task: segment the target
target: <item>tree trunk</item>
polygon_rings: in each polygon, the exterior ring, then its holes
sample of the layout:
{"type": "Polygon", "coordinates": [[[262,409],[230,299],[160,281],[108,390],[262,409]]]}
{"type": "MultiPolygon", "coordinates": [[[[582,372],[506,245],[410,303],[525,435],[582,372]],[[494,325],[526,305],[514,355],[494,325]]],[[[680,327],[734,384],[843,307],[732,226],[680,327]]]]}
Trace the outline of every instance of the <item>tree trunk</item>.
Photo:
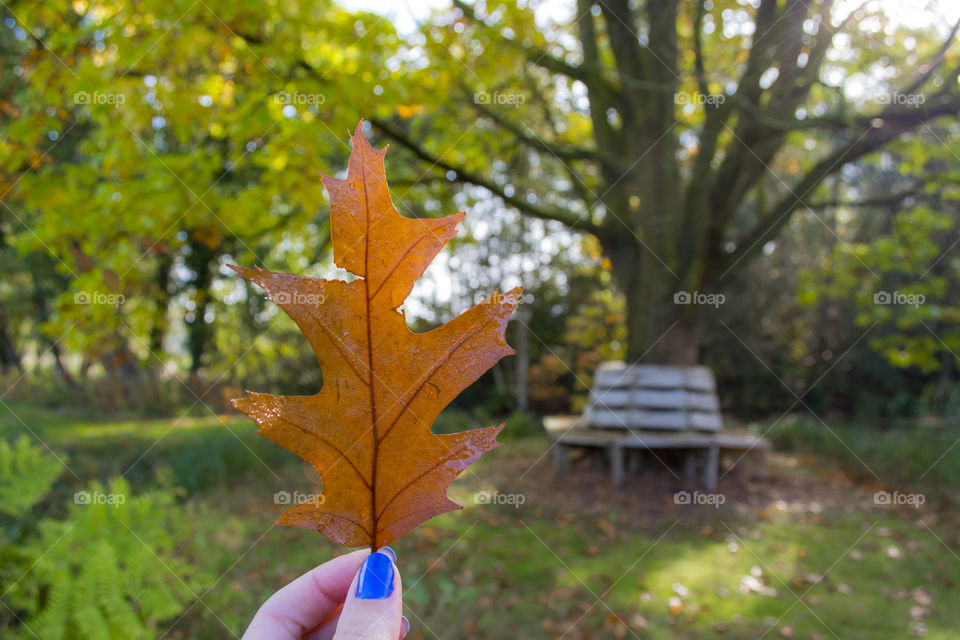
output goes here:
{"type": "Polygon", "coordinates": [[[51,341],[50,351],[52,354],[57,370],[67,387],[74,391],[78,389],[77,384],[62,360],[62,355],[59,346],[56,342],[51,341]]]}
{"type": "Polygon", "coordinates": [[[702,323],[698,317],[692,319],[678,315],[676,322],[665,333],[660,344],[663,355],[661,362],[665,364],[683,365],[688,366],[698,364],[702,334],[702,323]]]}
{"type": "Polygon", "coordinates": [[[186,320],[188,349],[191,361],[190,370],[191,379],[196,378],[203,365],[207,348],[213,337],[213,330],[205,318],[210,303],[210,288],[213,278],[213,268],[217,255],[217,251],[204,242],[198,240],[191,235],[188,253],[185,260],[186,264],[194,274],[191,284],[194,309],[188,312],[186,320]]]}
{"type": "Polygon", "coordinates": [[[4,371],[13,368],[22,373],[23,369],[20,356],[15,345],[9,329],[9,322],[5,313],[0,312],[0,370],[4,371]]]}
{"type": "Polygon", "coordinates": [[[515,345],[516,355],[514,360],[515,370],[515,390],[517,410],[527,410],[529,406],[527,391],[527,379],[530,366],[530,331],[528,325],[529,315],[523,304],[517,310],[519,322],[515,323],[515,345]]]}
{"type": "Polygon", "coordinates": [[[166,254],[160,254],[158,258],[157,269],[155,276],[155,281],[157,289],[157,295],[153,312],[153,324],[150,330],[149,347],[152,353],[159,356],[163,349],[163,342],[168,327],[166,317],[170,296],[170,271],[172,267],[172,259],[166,254]]]}
{"type": "Polygon", "coordinates": [[[614,277],[626,300],[627,343],[626,361],[630,363],[643,362],[678,365],[696,365],[699,358],[703,319],[700,307],[693,295],[699,292],[679,290],[674,277],[647,248],[632,239],[627,240],[622,237],[604,245],[612,263],[614,277]]]}

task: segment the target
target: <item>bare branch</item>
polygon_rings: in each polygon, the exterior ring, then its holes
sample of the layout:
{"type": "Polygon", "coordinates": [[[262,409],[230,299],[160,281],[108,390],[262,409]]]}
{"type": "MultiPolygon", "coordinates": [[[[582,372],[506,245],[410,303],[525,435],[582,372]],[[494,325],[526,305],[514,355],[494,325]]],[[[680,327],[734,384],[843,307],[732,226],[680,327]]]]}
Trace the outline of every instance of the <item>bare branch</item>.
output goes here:
{"type": "MultiPolygon", "coordinates": [[[[474,106],[476,110],[499,126],[512,134],[522,143],[536,150],[545,152],[561,160],[590,160],[597,161],[604,155],[600,151],[578,147],[572,145],[564,146],[548,142],[535,134],[527,127],[513,122],[508,118],[499,113],[485,104],[474,101],[474,106]]],[[[464,90],[469,96],[475,93],[465,86],[464,90]]],[[[607,161],[613,161],[613,158],[608,156],[607,161]]]]}
{"type": "Polygon", "coordinates": [[[914,198],[923,194],[923,190],[920,186],[916,186],[885,196],[851,201],[831,200],[811,202],[804,202],[803,206],[808,209],[815,210],[820,210],[834,208],[871,208],[890,207],[896,205],[909,198],[914,198]]]}
{"type": "Polygon", "coordinates": [[[960,107],[960,101],[955,96],[952,101],[944,100],[928,109],[914,111],[912,119],[908,120],[904,117],[897,121],[884,120],[858,137],[844,145],[819,162],[765,215],[744,236],[737,245],[737,249],[724,260],[715,275],[721,276],[746,261],[744,260],[759,251],[765,239],[773,236],[788,222],[793,212],[805,204],[807,198],[825,178],[839,171],[843,166],[879,149],[903,134],[942,116],[953,115],[960,107]]]}
{"type": "Polygon", "coordinates": [[[515,195],[508,195],[502,186],[485,177],[449,163],[416,142],[392,124],[378,118],[371,118],[370,123],[422,160],[444,171],[451,171],[455,173],[457,182],[472,184],[486,189],[520,211],[541,219],[558,221],[575,230],[598,234],[599,228],[586,216],[578,216],[575,212],[532,203],[515,195]]]}
{"type": "Polygon", "coordinates": [[[930,78],[935,71],[942,63],[960,28],[960,18],[954,24],[933,60],[929,63],[927,67],[903,92],[905,94],[912,94],[919,90],[930,78]]]}
{"type": "MultiPolygon", "coordinates": [[[[586,83],[599,81],[600,77],[593,77],[581,66],[571,64],[536,47],[525,45],[512,38],[508,38],[496,33],[499,40],[523,54],[526,59],[531,63],[554,73],[560,74],[586,83]]],[[[487,29],[492,30],[483,19],[478,16],[474,8],[462,0],[452,0],[453,4],[471,21],[487,29]]]]}

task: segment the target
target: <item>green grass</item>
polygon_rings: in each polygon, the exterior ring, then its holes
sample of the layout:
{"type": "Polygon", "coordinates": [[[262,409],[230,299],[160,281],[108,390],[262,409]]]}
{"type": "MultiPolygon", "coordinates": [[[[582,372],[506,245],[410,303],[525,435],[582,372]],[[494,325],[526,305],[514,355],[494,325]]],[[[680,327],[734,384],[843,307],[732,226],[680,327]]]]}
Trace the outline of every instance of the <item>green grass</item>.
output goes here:
{"type": "Polygon", "coordinates": [[[159,470],[172,475],[170,482],[193,493],[246,478],[255,478],[275,467],[291,464],[290,454],[256,435],[253,423],[241,416],[216,416],[145,420],[106,420],[85,416],[78,417],[53,410],[19,406],[6,409],[0,407],[0,436],[9,438],[24,432],[31,433],[59,453],[64,452],[70,469],[82,479],[104,479],[123,474],[136,486],[150,485],[159,470]]]}
{"type": "Polygon", "coordinates": [[[861,424],[830,423],[826,426],[812,417],[788,417],[774,426],[768,435],[777,450],[811,454],[825,464],[844,469],[851,477],[868,482],[877,482],[894,487],[923,489],[935,494],[948,494],[960,486],[960,426],[952,425],[896,427],[882,428],[861,424]]]}
{"type": "MultiPolygon", "coordinates": [[[[615,511],[600,520],[557,505],[475,505],[469,498],[480,480],[465,476],[451,489],[451,496],[468,507],[427,523],[396,543],[405,590],[405,606],[415,629],[409,638],[642,638],[646,639],[759,638],[779,638],[780,629],[789,627],[797,638],[865,639],[909,636],[912,607],[925,607],[920,618],[928,638],[955,640],[960,621],[956,590],[960,580],[960,554],[953,520],[919,520],[923,512],[873,508],[866,493],[851,493],[849,508],[837,511],[764,509],[761,514],[743,514],[730,507],[714,511],[696,523],[675,523],[668,517],[645,529],[615,511]],[[767,593],[741,592],[741,585],[752,572],[767,593]],[[683,612],[671,615],[667,602],[682,593],[683,612]]],[[[274,490],[310,487],[297,459],[255,435],[253,425],[240,418],[189,418],[172,428],[173,420],[105,421],[19,406],[12,408],[53,450],[68,452],[70,465],[84,481],[125,472],[133,464],[130,481],[146,486],[156,483],[156,470],[189,489],[188,498],[217,522],[205,560],[215,575],[223,575],[177,625],[171,637],[230,637],[223,624],[239,635],[261,602],[276,588],[343,550],[311,532],[269,525],[281,509],[271,502],[274,490]]],[[[535,459],[547,444],[538,436],[514,440],[480,462],[476,472],[481,478],[509,455],[535,459]]],[[[896,466],[920,446],[903,437],[894,444],[855,450],[874,464],[896,466]]],[[[0,433],[6,438],[25,429],[20,422],[0,409],[0,433]]],[[[798,448],[813,437],[812,430],[793,441],[798,448]]],[[[952,477],[956,467],[938,472],[938,481],[952,477]]],[[[957,465],[950,455],[943,465],[957,465]]],[[[65,473],[66,484],[77,483],[65,473]]]]}
{"type": "MultiPolygon", "coordinates": [[[[960,563],[927,529],[886,516],[833,516],[820,521],[781,516],[767,523],[720,525],[706,533],[677,526],[660,540],[661,532],[625,532],[610,540],[591,527],[569,523],[563,529],[547,514],[482,512],[494,507],[474,507],[463,512],[443,516],[397,543],[405,585],[405,606],[421,637],[470,638],[535,637],[557,637],[574,624],[570,637],[615,638],[621,619],[641,638],[758,638],[773,625],[772,638],[789,626],[798,638],[837,637],[851,640],[908,636],[912,590],[919,588],[933,600],[932,611],[923,618],[928,638],[955,639],[960,613],[954,606],[960,563]],[[776,594],[740,593],[741,581],[758,567],[763,585],[776,589],[776,594]],[[672,616],[666,606],[676,587],[687,589],[682,615],[672,616]],[[893,559],[887,552],[894,545],[903,555],[893,559]],[[817,574],[826,574],[821,582],[812,582],[817,574]]],[[[308,533],[279,529],[270,532],[204,601],[235,630],[240,632],[259,601],[301,571],[339,551],[308,533]]],[[[236,550],[253,541],[264,529],[246,522],[247,535],[236,535],[236,550]]],[[[203,629],[212,634],[218,625],[208,618],[203,629]]]]}

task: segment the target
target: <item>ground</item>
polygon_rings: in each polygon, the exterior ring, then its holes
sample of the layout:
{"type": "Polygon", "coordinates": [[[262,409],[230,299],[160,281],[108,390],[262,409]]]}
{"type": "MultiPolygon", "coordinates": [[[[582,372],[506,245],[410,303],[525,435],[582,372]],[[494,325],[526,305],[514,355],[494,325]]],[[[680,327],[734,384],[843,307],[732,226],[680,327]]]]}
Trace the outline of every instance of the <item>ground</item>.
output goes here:
{"type": "MultiPolygon", "coordinates": [[[[722,506],[674,504],[674,492],[685,487],[655,462],[615,491],[610,487],[602,460],[588,456],[574,460],[571,473],[559,478],[551,470],[545,437],[530,437],[506,442],[461,477],[451,488],[450,497],[466,507],[424,524],[397,543],[412,638],[810,638],[868,639],[917,636],[955,640],[960,621],[956,592],[960,579],[958,522],[947,497],[930,495],[922,507],[875,505],[874,492],[885,487],[864,483],[856,474],[838,471],[820,457],[783,453],[772,455],[767,479],[753,482],[734,473],[721,480],[722,506]]],[[[180,621],[163,623],[168,638],[227,637],[240,634],[266,595],[308,569],[343,551],[312,532],[270,525],[282,508],[273,503],[274,491],[312,490],[298,459],[255,435],[253,425],[238,417],[111,421],[26,407],[10,407],[16,413],[0,417],[0,433],[6,436],[29,429],[66,458],[81,479],[126,474],[137,489],[155,485],[157,474],[186,489],[185,501],[215,527],[206,557],[214,577],[180,621]]],[[[69,495],[78,483],[65,474],[62,494],[69,495]]]]}

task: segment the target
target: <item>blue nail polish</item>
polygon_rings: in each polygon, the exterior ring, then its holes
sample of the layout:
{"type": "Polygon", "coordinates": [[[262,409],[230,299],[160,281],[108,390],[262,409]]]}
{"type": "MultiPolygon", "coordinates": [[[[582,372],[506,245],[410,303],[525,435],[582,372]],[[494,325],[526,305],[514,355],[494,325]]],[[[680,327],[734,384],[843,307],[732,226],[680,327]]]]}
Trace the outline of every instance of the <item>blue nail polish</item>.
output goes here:
{"type": "Polygon", "coordinates": [[[377,552],[387,554],[395,565],[397,562],[397,556],[393,549],[388,546],[380,547],[377,552]]]}
{"type": "Polygon", "coordinates": [[[410,629],[410,625],[409,621],[406,616],[401,616],[401,629],[400,634],[401,638],[407,634],[410,629]]]}
{"type": "Polygon", "coordinates": [[[356,595],[358,599],[384,599],[390,596],[393,590],[394,574],[394,565],[389,555],[382,553],[372,553],[365,560],[359,573],[356,595]]]}

